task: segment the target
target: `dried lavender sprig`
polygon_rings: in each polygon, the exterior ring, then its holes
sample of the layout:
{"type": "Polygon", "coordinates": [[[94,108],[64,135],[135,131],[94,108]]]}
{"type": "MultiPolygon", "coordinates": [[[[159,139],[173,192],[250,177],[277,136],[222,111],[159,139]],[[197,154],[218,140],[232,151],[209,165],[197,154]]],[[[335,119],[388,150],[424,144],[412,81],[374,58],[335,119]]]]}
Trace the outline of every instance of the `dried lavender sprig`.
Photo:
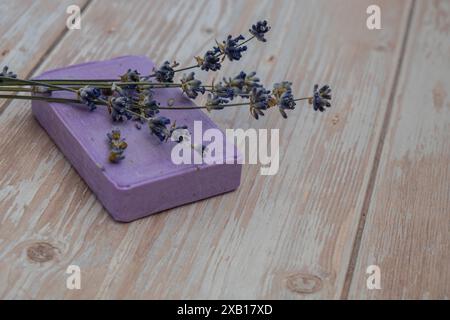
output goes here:
{"type": "MultiPolygon", "coordinates": [[[[37,100],[42,100],[50,102],[65,103],[70,103],[83,104],[83,102],[79,99],[52,98],[51,97],[35,96],[28,96],[6,95],[0,95],[0,99],[14,99],[37,100]]],[[[147,117],[141,114],[135,112],[131,110],[127,109],[126,112],[146,122],[151,122],[158,117],[147,117]]],[[[110,106],[110,102],[105,100],[101,98],[91,100],[96,104],[104,106],[110,106]]]]}
{"type": "MultiPolygon", "coordinates": [[[[64,89],[56,88],[50,88],[42,86],[6,86],[4,87],[0,86],[0,91],[9,92],[22,92],[45,93],[49,93],[57,91],[61,91],[64,89]]],[[[178,88],[182,88],[182,90],[185,86],[187,91],[193,88],[189,85],[187,86],[183,82],[179,83],[174,83],[170,86],[163,85],[165,86],[155,85],[157,86],[149,85],[142,85],[138,82],[134,83],[114,83],[117,85],[122,87],[128,85],[138,85],[142,89],[157,89],[178,88]]],[[[205,93],[199,88],[204,88],[205,91],[214,92],[214,85],[207,85],[199,84],[198,87],[200,93],[205,93]]],[[[86,84],[82,84],[78,85],[73,85],[65,87],[64,92],[67,89],[78,90],[86,86],[86,84]]],[[[111,89],[111,85],[101,85],[89,84],[89,86],[94,86],[99,89],[106,90],[111,89]]],[[[191,95],[187,94],[191,98],[196,98],[191,95]]]]}
{"type": "Polygon", "coordinates": [[[82,102],[81,101],[76,99],[56,98],[41,96],[34,96],[26,95],[28,96],[20,95],[0,95],[0,99],[9,99],[30,100],[38,100],[51,102],[60,103],[66,103],[70,104],[71,103],[78,104],[82,104],[82,102]]]}
{"type": "Polygon", "coordinates": [[[25,87],[1,87],[0,85],[0,91],[7,92],[34,92],[33,88],[25,87]]]}
{"type": "MultiPolygon", "coordinates": [[[[265,42],[264,34],[270,30],[270,26],[267,25],[267,21],[263,21],[259,21],[255,24],[252,27],[249,31],[252,36],[246,40],[242,35],[235,38],[233,38],[230,34],[227,39],[221,43],[216,42],[217,46],[211,51],[213,56],[217,58],[228,56],[231,61],[241,59],[241,53],[247,49],[244,45],[255,38],[261,41],[265,42]]],[[[196,57],[197,63],[198,64],[182,68],[177,69],[173,69],[180,64],[176,63],[171,66],[167,60],[161,67],[152,74],[140,77],[140,79],[158,78],[164,80],[170,80],[161,82],[171,82],[175,73],[185,71],[196,68],[201,68],[205,61],[205,59],[200,57],[196,57]]],[[[2,73],[0,73],[0,82],[7,80],[11,80],[17,76],[13,73],[8,71],[8,67],[5,66],[2,73]]],[[[75,80],[83,83],[81,84],[88,84],[85,82],[105,82],[105,80],[75,80]]],[[[203,70],[217,70],[221,68],[211,68],[207,67],[203,70]]],[[[106,82],[117,82],[116,78],[115,79],[106,80],[106,82]]],[[[65,80],[50,80],[55,83],[58,82],[67,81],[65,80]]],[[[45,83],[47,80],[43,80],[45,83]]]]}
{"type": "MultiPolygon", "coordinates": [[[[252,36],[247,40],[241,35],[234,38],[230,35],[228,36],[226,40],[221,43],[216,42],[217,46],[205,53],[203,57],[197,56],[195,58],[197,64],[178,69],[168,69],[168,63],[167,61],[163,64],[161,72],[162,71],[170,72],[173,80],[173,75],[176,73],[197,68],[207,71],[218,71],[221,67],[220,59],[228,57],[230,61],[238,60],[242,57],[242,53],[248,49],[245,44],[256,38],[261,41],[266,42],[264,35],[266,33],[270,30],[270,26],[268,26],[267,21],[258,21],[249,31],[252,36]]],[[[142,78],[147,79],[157,77],[158,71],[142,78]]]]}
{"type": "MultiPolygon", "coordinates": [[[[39,83],[45,84],[47,86],[51,85],[54,86],[56,85],[61,86],[84,86],[88,85],[95,86],[106,86],[111,87],[111,85],[115,84],[118,86],[143,85],[146,85],[159,88],[169,87],[173,86],[178,87],[182,84],[178,83],[170,83],[150,82],[146,82],[142,81],[138,82],[131,82],[109,81],[102,82],[94,81],[70,80],[39,80],[39,83]]],[[[0,87],[25,86],[34,86],[30,84],[24,84],[22,79],[14,79],[17,81],[9,81],[6,83],[0,83],[0,87]]]]}
{"type": "MultiPolygon", "coordinates": [[[[14,82],[37,87],[38,86],[42,86],[50,88],[61,89],[59,90],[66,91],[77,92],[77,90],[66,87],[61,86],[53,84],[49,84],[35,80],[29,80],[19,79],[13,78],[14,82]]],[[[12,78],[1,76],[0,75],[0,80],[11,80],[12,78]]]]}
{"type": "MultiPolygon", "coordinates": [[[[213,110],[215,108],[211,109],[211,105],[205,104],[207,105],[197,106],[190,106],[188,107],[176,106],[158,107],[158,109],[163,110],[192,110],[209,109],[213,110]]],[[[221,108],[219,108],[215,109],[218,110],[229,107],[248,106],[250,105],[250,102],[241,102],[243,103],[224,104],[216,105],[221,108]]],[[[307,100],[309,101],[314,98],[312,97],[301,97],[303,98],[298,98],[292,99],[296,102],[299,101],[303,101],[307,100]]],[[[134,105],[137,106],[139,105],[134,105]]]]}
{"type": "MultiPolygon", "coordinates": [[[[324,112],[326,107],[330,107],[331,94],[331,90],[329,86],[323,86],[320,90],[318,85],[314,85],[314,95],[311,97],[295,99],[292,94],[290,82],[284,82],[280,84],[275,84],[272,94],[261,86],[258,78],[254,77],[255,73],[247,75],[242,71],[237,77],[228,80],[224,79],[226,85],[233,90],[238,90],[238,92],[231,91],[224,97],[214,84],[208,91],[213,93],[205,106],[192,107],[188,108],[184,107],[179,108],[175,107],[157,107],[158,110],[170,109],[174,110],[183,109],[197,109],[218,110],[228,107],[250,105],[250,111],[253,117],[257,119],[265,114],[262,111],[274,106],[278,106],[281,114],[284,118],[288,118],[285,110],[294,110],[296,101],[307,99],[316,111],[324,112]],[[234,95],[250,99],[250,102],[239,104],[229,104],[227,99],[233,99],[234,95]],[[245,91],[242,89],[248,87],[245,91]]],[[[97,103],[108,105],[110,102],[100,98],[101,95],[99,89],[87,86],[79,89],[49,85],[50,88],[55,88],[59,90],[64,90],[76,92],[79,100],[72,100],[72,102],[80,102],[85,104],[93,111],[97,103]]],[[[206,91],[199,81],[195,80],[192,72],[189,76],[185,77],[181,84],[182,88],[191,98],[195,98],[198,93],[203,93],[206,91]]],[[[46,85],[37,81],[19,80],[26,84],[41,85],[46,85]]],[[[10,95],[10,96],[5,95],[2,97],[24,99],[27,97],[10,95]]],[[[137,103],[136,108],[142,108],[137,103]]],[[[130,112],[123,112],[124,116],[130,112]]],[[[49,99],[40,99],[50,101],[49,99]]]]}
{"type": "MultiPolygon", "coordinates": [[[[56,98],[41,96],[7,95],[0,95],[0,99],[10,99],[33,100],[39,100],[51,102],[62,103],[67,103],[84,104],[80,100],[76,99],[60,98],[56,98]]],[[[158,109],[163,110],[187,110],[208,109],[209,105],[201,105],[203,106],[188,107],[184,107],[180,106],[180,107],[175,106],[171,107],[158,107],[158,109]]],[[[225,104],[220,106],[225,108],[229,107],[244,106],[248,106],[250,102],[242,102],[244,103],[225,104]]],[[[303,97],[301,98],[294,99],[294,101],[299,101],[310,100],[314,97],[303,97]]],[[[108,102],[97,101],[96,103],[100,105],[107,106],[108,102]]],[[[128,110],[131,113],[136,116],[141,117],[142,116],[132,111],[128,110]]],[[[137,104],[134,104],[135,107],[141,107],[137,104]]],[[[146,121],[149,118],[143,117],[146,121]]]]}

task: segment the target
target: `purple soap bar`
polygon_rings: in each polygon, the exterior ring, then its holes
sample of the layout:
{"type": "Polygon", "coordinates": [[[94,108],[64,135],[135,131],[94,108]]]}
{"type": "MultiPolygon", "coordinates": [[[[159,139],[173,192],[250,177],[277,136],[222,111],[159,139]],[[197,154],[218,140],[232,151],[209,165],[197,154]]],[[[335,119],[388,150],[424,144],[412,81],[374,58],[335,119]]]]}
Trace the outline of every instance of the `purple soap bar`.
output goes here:
{"type": "MultiPolygon", "coordinates": [[[[36,118],[115,220],[127,222],[178,206],[234,190],[240,185],[241,167],[237,160],[236,152],[224,152],[230,149],[230,145],[224,145],[223,153],[217,152],[218,156],[226,155],[223,164],[174,164],[170,157],[175,142],[161,143],[156,136],[152,136],[145,124],[139,131],[131,121],[121,123],[113,122],[106,108],[100,106],[91,113],[86,106],[32,101],[32,111],[36,118]],[[119,128],[129,147],[125,151],[126,158],[118,164],[113,164],[108,161],[109,149],[106,136],[113,128],[119,128]]],[[[147,57],[127,56],[106,61],[86,63],[46,72],[35,79],[117,79],[129,69],[136,69],[143,74],[150,74],[154,65],[147,57]]],[[[192,133],[195,121],[201,121],[203,131],[213,128],[218,129],[205,113],[199,110],[162,110],[160,115],[168,117],[179,125],[186,124],[192,133]]],[[[193,102],[184,96],[179,89],[157,89],[155,97],[164,107],[169,98],[173,98],[175,106],[194,106],[193,102]]],[[[55,92],[53,97],[70,97],[71,93],[55,92]]]]}

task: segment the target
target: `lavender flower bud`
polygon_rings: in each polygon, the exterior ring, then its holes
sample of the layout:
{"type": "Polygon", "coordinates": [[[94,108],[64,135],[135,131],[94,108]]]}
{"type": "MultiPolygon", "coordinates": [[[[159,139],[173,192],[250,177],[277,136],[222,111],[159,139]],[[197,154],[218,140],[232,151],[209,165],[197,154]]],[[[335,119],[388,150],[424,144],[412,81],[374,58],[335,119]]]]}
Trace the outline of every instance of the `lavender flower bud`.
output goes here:
{"type": "Polygon", "coordinates": [[[271,28],[266,20],[262,21],[258,21],[256,24],[252,25],[252,27],[249,31],[252,35],[260,41],[264,42],[268,41],[264,38],[265,35],[271,28]]]}
{"type": "Polygon", "coordinates": [[[120,77],[122,82],[139,82],[140,80],[140,73],[136,70],[128,69],[126,73],[120,77]]]}
{"type": "Polygon", "coordinates": [[[159,82],[168,83],[166,82],[172,83],[174,78],[175,72],[171,65],[169,61],[167,61],[156,71],[155,72],[155,76],[158,82],[159,82]]]}
{"type": "Polygon", "coordinates": [[[227,84],[225,85],[221,84],[223,83],[219,83],[215,85],[214,84],[213,91],[216,96],[216,97],[226,99],[233,100],[234,98],[237,94],[237,89],[227,84]]]}
{"type": "Polygon", "coordinates": [[[325,107],[331,107],[331,103],[329,102],[331,99],[331,88],[327,85],[324,86],[319,89],[319,86],[316,84],[314,87],[314,92],[313,97],[310,102],[313,106],[314,110],[317,111],[323,112],[326,110],[325,107]]]}
{"type": "Polygon", "coordinates": [[[170,136],[170,131],[167,127],[170,123],[170,119],[161,116],[159,117],[153,118],[149,120],[148,124],[150,131],[150,133],[156,135],[159,139],[162,142],[167,140],[170,136]]]}
{"type": "Polygon", "coordinates": [[[250,112],[253,117],[257,120],[259,119],[259,116],[264,116],[264,114],[262,110],[266,110],[269,106],[269,93],[271,92],[262,87],[255,87],[254,89],[253,87],[250,97],[250,112]]]}
{"type": "Polygon", "coordinates": [[[90,112],[96,109],[96,100],[101,97],[101,93],[100,89],[94,87],[86,86],[84,87],[79,89],[78,92],[78,96],[80,101],[85,104],[90,108],[90,112]]]}
{"type": "Polygon", "coordinates": [[[215,110],[220,110],[224,108],[223,104],[229,103],[228,102],[228,100],[218,96],[215,94],[208,94],[206,105],[208,111],[215,110]]]}
{"type": "Polygon", "coordinates": [[[125,141],[125,139],[121,139],[121,133],[119,129],[113,129],[111,133],[107,133],[109,148],[110,148],[109,161],[113,163],[118,163],[126,157],[123,154],[128,145],[125,141]]]}
{"type": "Polygon", "coordinates": [[[247,48],[246,46],[239,46],[239,41],[244,40],[245,40],[244,36],[240,35],[238,37],[234,38],[230,35],[226,38],[228,39],[222,42],[224,43],[218,45],[217,49],[226,56],[227,56],[230,61],[236,60],[236,61],[241,59],[242,57],[242,52],[246,52],[247,48]]]}
{"type": "Polygon", "coordinates": [[[291,87],[292,83],[286,81],[274,84],[274,88],[272,91],[273,95],[270,102],[271,107],[277,105],[281,114],[283,118],[287,118],[287,114],[286,114],[285,110],[291,110],[295,109],[296,104],[292,91],[291,87]]]}
{"type": "Polygon", "coordinates": [[[9,70],[8,72],[9,68],[8,66],[4,66],[2,72],[0,72],[0,77],[17,78],[17,76],[14,72],[10,71],[9,70]]]}
{"type": "Polygon", "coordinates": [[[131,119],[132,117],[128,110],[131,109],[131,100],[128,98],[124,96],[120,96],[118,97],[114,97],[110,98],[109,103],[109,110],[111,114],[112,120],[120,122],[131,119]]]}
{"type": "Polygon", "coordinates": [[[224,81],[227,86],[231,87],[235,90],[235,94],[240,96],[244,98],[249,97],[247,96],[254,88],[261,87],[263,86],[259,83],[260,79],[255,76],[257,72],[252,72],[248,74],[242,71],[237,76],[232,79],[231,78],[227,81],[225,78],[224,81]]]}
{"type": "Polygon", "coordinates": [[[212,71],[216,71],[220,70],[221,66],[220,59],[217,55],[217,52],[211,50],[206,52],[203,58],[199,57],[194,57],[197,61],[198,65],[202,70],[207,71],[211,70],[212,71]]]}
{"type": "Polygon", "coordinates": [[[186,73],[181,80],[181,87],[184,93],[190,98],[195,99],[198,95],[199,93],[204,94],[205,92],[205,88],[200,80],[195,79],[195,74],[196,73],[192,72],[186,75],[186,73]]]}

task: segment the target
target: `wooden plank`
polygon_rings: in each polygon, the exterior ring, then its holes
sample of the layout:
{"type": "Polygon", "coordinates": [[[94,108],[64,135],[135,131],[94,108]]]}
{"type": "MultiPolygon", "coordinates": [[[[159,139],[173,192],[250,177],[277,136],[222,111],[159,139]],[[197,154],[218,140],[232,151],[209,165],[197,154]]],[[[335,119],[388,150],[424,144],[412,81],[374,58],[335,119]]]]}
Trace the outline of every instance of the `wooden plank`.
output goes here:
{"type": "Polygon", "coordinates": [[[387,131],[378,172],[368,213],[350,293],[350,298],[415,299],[450,299],[450,293],[450,143],[450,100],[449,96],[450,82],[448,71],[450,67],[450,5],[449,1],[417,1],[406,52],[393,106],[389,127],[387,131]],[[370,265],[378,265],[381,272],[381,290],[367,290],[365,269],[370,265]]]}
{"type": "MultiPolygon", "coordinates": [[[[68,16],[65,9],[70,5],[78,5],[81,9],[87,2],[86,0],[66,1],[53,1],[49,0],[35,1],[25,0],[9,1],[5,0],[0,2],[0,10],[3,14],[0,24],[1,35],[0,52],[0,67],[7,65],[22,77],[28,76],[33,69],[39,62],[50,48],[52,48],[68,30],[66,26],[66,20],[68,16]]],[[[6,100],[0,100],[0,113],[5,102],[6,100]]]]}
{"type": "Polygon", "coordinates": [[[0,170],[7,173],[1,180],[0,296],[6,298],[30,297],[45,298],[335,298],[340,296],[378,139],[405,31],[410,1],[379,1],[383,8],[383,31],[369,31],[366,27],[366,9],[372,2],[368,1],[173,1],[135,1],[131,7],[126,2],[94,1],[84,16],[82,31],[68,35],[52,53],[38,71],[84,61],[109,58],[126,54],[146,54],[156,61],[176,58],[180,61],[188,61],[211,46],[214,38],[222,38],[229,32],[243,32],[257,19],[268,18],[274,28],[267,45],[252,43],[248,54],[240,63],[226,64],[226,71],[214,76],[233,75],[245,66],[246,71],[256,69],[265,83],[291,78],[296,92],[309,94],[315,82],[328,82],[335,88],[334,109],[327,114],[316,114],[299,106],[287,121],[274,111],[259,122],[249,119],[248,109],[229,110],[211,115],[224,128],[280,128],[281,147],[280,171],[273,177],[259,176],[259,166],[245,165],[241,185],[237,192],[199,202],[129,224],[114,223],[32,117],[27,102],[12,102],[0,119],[0,140],[8,157],[1,159],[0,170]],[[82,290],[67,290],[65,270],[69,264],[80,265],[82,273],[82,290]]]}

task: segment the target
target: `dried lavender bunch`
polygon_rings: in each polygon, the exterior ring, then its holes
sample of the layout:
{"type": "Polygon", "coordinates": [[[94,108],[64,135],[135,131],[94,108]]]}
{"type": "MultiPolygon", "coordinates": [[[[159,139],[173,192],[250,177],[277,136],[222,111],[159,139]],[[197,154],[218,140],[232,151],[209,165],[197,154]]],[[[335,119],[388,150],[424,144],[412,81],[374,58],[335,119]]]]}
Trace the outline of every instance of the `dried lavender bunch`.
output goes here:
{"type": "MultiPolygon", "coordinates": [[[[247,40],[243,35],[233,36],[229,34],[223,42],[218,42],[202,56],[194,57],[196,64],[178,69],[179,63],[166,61],[158,68],[154,68],[152,74],[144,76],[137,70],[128,69],[119,79],[101,80],[30,80],[20,79],[5,66],[0,74],[0,91],[21,92],[28,92],[35,95],[0,95],[0,98],[25,99],[34,99],[65,103],[80,103],[86,105],[91,112],[98,106],[103,106],[108,109],[112,122],[134,121],[138,130],[146,123],[151,135],[155,136],[162,142],[167,142],[178,129],[187,129],[187,126],[178,126],[168,118],[159,115],[160,110],[185,110],[204,109],[208,111],[224,109],[230,107],[248,107],[252,118],[259,119],[270,109],[277,108],[284,119],[288,117],[287,110],[294,110],[298,101],[308,101],[313,110],[322,112],[331,106],[331,88],[327,85],[321,87],[315,85],[311,96],[295,98],[291,82],[287,81],[275,83],[270,90],[264,86],[254,72],[241,72],[233,77],[225,77],[218,83],[205,84],[191,71],[182,75],[179,81],[175,79],[177,73],[197,68],[204,71],[219,71],[225,59],[232,61],[239,61],[248,49],[246,44],[255,39],[262,42],[267,42],[266,36],[271,28],[266,20],[255,23],[249,30],[250,36],[247,40]],[[195,99],[201,95],[207,95],[206,104],[202,106],[188,107],[168,105],[162,106],[154,98],[154,91],[166,88],[179,88],[188,98],[195,99]],[[76,94],[72,100],[52,97],[53,91],[68,91],[76,94]]],[[[109,160],[113,163],[119,163],[124,157],[124,152],[127,146],[119,131],[115,129],[107,134],[110,150],[109,160]]]]}

